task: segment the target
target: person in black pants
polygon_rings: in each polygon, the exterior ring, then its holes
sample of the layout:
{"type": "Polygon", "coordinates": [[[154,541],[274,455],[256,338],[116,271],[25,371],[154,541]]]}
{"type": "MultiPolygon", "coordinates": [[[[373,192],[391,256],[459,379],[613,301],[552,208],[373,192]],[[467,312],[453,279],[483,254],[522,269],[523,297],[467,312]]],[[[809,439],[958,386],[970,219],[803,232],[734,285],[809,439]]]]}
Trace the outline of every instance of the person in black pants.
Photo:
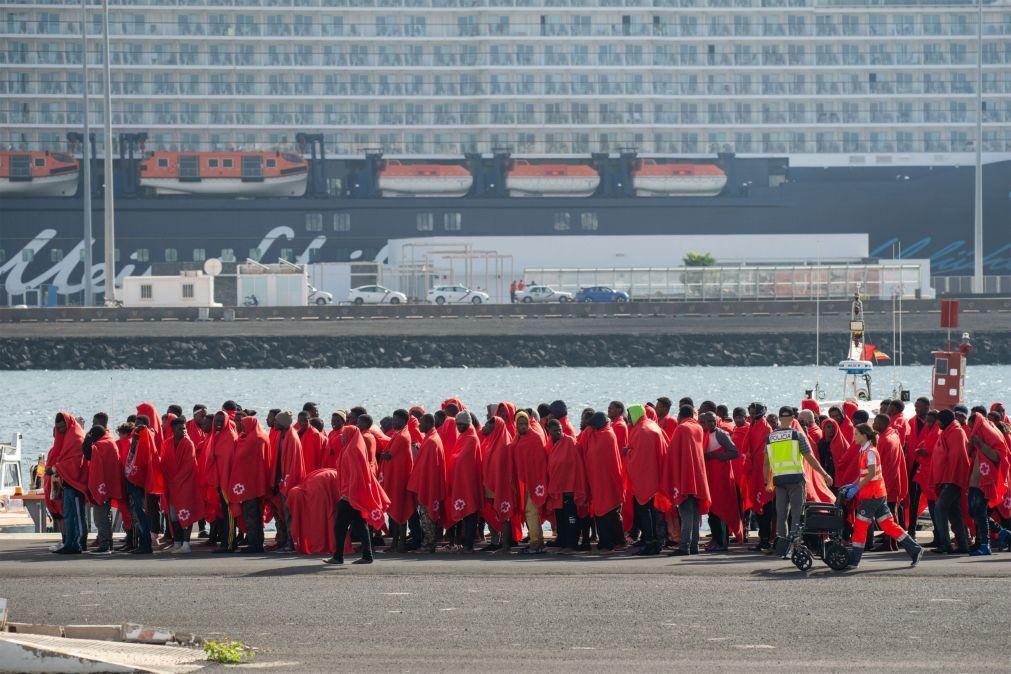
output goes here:
{"type": "Polygon", "coordinates": [[[333,556],[323,561],[329,564],[343,565],[343,553],[348,530],[361,542],[361,559],[357,560],[352,564],[371,564],[373,560],[373,555],[370,535],[365,521],[358,510],[352,506],[348,500],[342,498],[337,505],[334,529],[336,544],[333,556]]]}
{"type": "Polygon", "coordinates": [[[478,513],[471,513],[463,518],[459,523],[460,541],[463,548],[466,552],[473,552],[474,548],[474,543],[476,539],[479,517],[478,513]]]}

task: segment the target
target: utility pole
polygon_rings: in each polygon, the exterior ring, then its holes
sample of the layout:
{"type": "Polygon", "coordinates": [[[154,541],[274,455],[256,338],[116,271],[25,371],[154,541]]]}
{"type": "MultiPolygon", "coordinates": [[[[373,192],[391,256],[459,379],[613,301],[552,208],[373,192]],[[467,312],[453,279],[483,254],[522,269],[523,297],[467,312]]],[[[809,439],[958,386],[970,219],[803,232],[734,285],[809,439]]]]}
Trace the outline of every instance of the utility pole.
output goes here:
{"type": "Polygon", "coordinates": [[[972,279],[972,294],[982,294],[984,290],[983,241],[983,185],[982,152],[983,139],[982,132],[983,103],[982,99],[983,17],[983,0],[977,0],[978,8],[976,100],[976,129],[975,150],[976,154],[975,175],[974,224],[974,271],[972,279]]]}
{"type": "Polygon", "coordinates": [[[105,126],[104,153],[104,242],[105,258],[104,262],[105,304],[112,307],[116,304],[116,292],[115,251],[113,142],[112,128],[111,85],[110,63],[111,59],[108,0],[103,0],[104,78],[104,122],[105,126]]]}
{"type": "Polygon", "coordinates": [[[84,306],[94,306],[94,292],[92,275],[93,265],[93,246],[91,177],[91,160],[89,109],[89,94],[87,22],[88,18],[87,6],[88,0],[82,0],[82,35],[83,101],[83,147],[82,152],[83,174],[83,193],[84,255],[83,259],[84,267],[84,306]]]}

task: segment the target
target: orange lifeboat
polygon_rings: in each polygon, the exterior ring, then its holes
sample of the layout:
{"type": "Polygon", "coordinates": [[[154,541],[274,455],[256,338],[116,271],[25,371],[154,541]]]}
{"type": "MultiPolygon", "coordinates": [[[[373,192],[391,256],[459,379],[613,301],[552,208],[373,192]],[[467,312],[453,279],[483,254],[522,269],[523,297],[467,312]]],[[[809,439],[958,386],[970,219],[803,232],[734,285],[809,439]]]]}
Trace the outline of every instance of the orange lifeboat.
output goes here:
{"type": "Polygon", "coordinates": [[[308,162],[302,155],[287,152],[245,151],[223,152],[182,152],[154,151],[140,163],[140,185],[153,189],[158,194],[210,195],[260,197],[296,197],[305,194],[308,175],[308,162]]]}
{"type": "Polygon", "coordinates": [[[633,184],[636,196],[677,196],[710,197],[719,195],[728,181],[726,175],[718,166],[711,164],[662,164],[649,159],[641,161],[638,167],[633,172],[633,184]]]}
{"type": "Polygon", "coordinates": [[[31,196],[64,197],[73,196],[77,191],[79,171],[79,162],[71,155],[61,152],[39,151],[11,151],[0,151],[0,196],[31,196]]]}
{"type": "Polygon", "coordinates": [[[469,191],[473,183],[473,177],[465,167],[457,165],[431,164],[403,164],[396,160],[387,160],[378,173],[378,185],[383,197],[464,197],[469,191]]]}
{"type": "Polygon", "coordinates": [[[515,160],[506,175],[506,187],[511,197],[589,197],[596,191],[600,183],[600,177],[597,171],[590,166],[578,164],[532,164],[525,160],[515,160]]]}

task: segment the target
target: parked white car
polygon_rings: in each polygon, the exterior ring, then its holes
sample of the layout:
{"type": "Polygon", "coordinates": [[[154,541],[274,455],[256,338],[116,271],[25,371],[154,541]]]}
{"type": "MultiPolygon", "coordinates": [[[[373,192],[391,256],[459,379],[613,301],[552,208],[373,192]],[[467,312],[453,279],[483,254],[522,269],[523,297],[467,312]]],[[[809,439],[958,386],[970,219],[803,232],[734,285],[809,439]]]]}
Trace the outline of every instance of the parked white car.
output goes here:
{"type": "Polygon", "coordinates": [[[538,285],[526,287],[524,290],[516,292],[516,301],[526,303],[535,303],[556,302],[565,303],[574,301],[574,297],[572,293],[564,291],[557,291],[548,286],[538,285]]]}
{"type": "Polygon", "coordinates": [[[357,305],[368,304],[403,304],[407,302],[407,298],[405,294],[377,285],[368,285],[349,290],[348,301],[357,305]]]}
{"type": "Polygon", "coordinates": [[[318,305],[320,306],[333,304],[333,297],[332,293],[319,290],[310,284],[308,286],[308,305],[318,305]]]}
{"type": "Polygon", "coordinates": [[[437,286],[431,289],[427,294],[427,301],[440,305],[461,303],[480,304],[488,302],[490,298],[486,292],[471,290],[461,285],[447,285],[445,286],[437,286]]]}

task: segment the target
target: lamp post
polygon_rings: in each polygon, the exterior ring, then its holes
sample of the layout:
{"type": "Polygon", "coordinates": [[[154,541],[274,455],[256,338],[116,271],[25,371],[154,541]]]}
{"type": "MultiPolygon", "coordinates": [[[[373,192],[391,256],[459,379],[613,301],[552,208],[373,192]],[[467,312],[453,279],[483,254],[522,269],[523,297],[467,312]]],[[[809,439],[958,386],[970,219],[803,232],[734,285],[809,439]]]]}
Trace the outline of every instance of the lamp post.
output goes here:
{"type": "Polygon", "coordinates": [[[105,126],[104,157],[104,240],[105,258],[104,262],[105,292],[105,305],[116,305],[115,273],[114,204],[113,137],[112,132],[111,83],[110,64],[111,58],[109,28],[109,11],[108,0],[103,0],[104,78],[104,122],[105,126]]]}

